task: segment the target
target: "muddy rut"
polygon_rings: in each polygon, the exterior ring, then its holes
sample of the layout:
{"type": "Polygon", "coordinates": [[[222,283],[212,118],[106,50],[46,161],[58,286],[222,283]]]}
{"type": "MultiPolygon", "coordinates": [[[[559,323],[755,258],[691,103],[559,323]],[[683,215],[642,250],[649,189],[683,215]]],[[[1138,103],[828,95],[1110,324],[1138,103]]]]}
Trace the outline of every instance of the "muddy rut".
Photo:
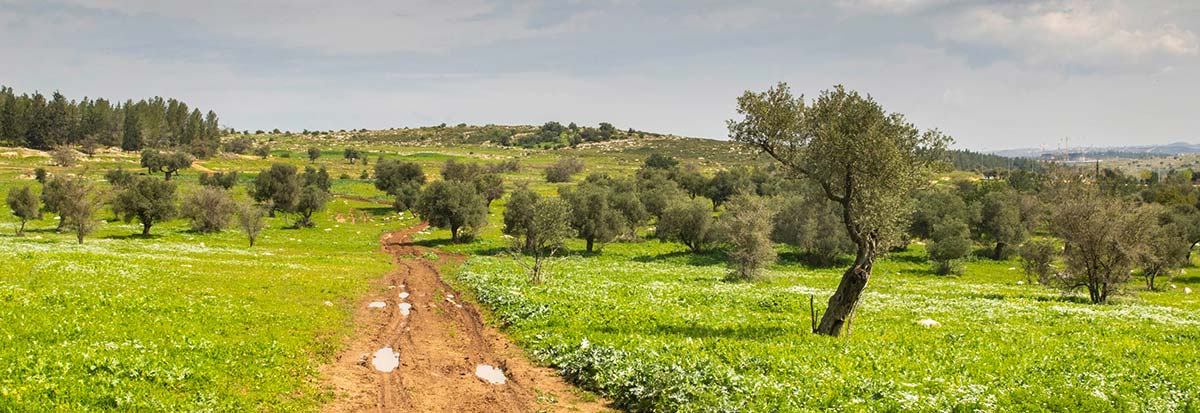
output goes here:
{"type": "Polygon", "coordinates": [[[520,412],[556,411],[585,412],[608,411],[603,401],[585,397],[550,369],[535,366],[524,357],[520,349],[495,330],[485,325],[474,305],[462,301],[459,294],[442,281],[438,265],[460,261],[465,257],[413,245],[409,236],[426,228],[422,225],[385,234],[381,239],[382,249],[393,256],[396,269],[377,281],[372,293],[359,302],[355,314],[355,335],[348,348],[323,370],[327,387],[334,391],[335,398],[322,409],[327,412],[367,411],[386,412],[520,412]],[[481,366],[494,367],[503,372],[503,384],[497,384],[499,377],[477,377],[476,372],[481,366]],[[426,259],[436,253],[437,261],[426,259]]]}

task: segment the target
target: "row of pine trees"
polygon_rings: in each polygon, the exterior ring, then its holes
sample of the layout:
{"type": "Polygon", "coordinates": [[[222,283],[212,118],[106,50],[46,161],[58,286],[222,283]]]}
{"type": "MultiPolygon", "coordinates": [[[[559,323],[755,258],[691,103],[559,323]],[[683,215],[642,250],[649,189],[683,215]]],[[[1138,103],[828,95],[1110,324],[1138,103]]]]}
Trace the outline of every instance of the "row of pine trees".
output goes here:
{"type": "Polygon", "coordinates": [[[222,132],[217,114],[211,110],[204,114],[197,108],[189,108],[187,104],[177,100],[158,97],[136,101],[112,102],[103,98],[70,100],[57,91],[48,98],[39,92],[17,95],[12,88],[0,86],[0,145],[24,147],[43,150],[65,145],[92,147],[120,147],[125,150],[136,151],[146,148],[183,148],[199,157],[208,157],[216,152],[222,132]]]}

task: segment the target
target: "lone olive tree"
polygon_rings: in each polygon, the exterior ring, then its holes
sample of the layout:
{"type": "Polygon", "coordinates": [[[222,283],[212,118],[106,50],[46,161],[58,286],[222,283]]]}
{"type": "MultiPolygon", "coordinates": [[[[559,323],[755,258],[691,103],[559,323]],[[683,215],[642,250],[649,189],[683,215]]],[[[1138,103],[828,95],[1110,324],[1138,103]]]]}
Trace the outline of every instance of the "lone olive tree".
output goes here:
{"type": "Polygon", "coordinates": [[[887,112],[870,97],[836,86],[807,104],[803,96],[794,97],[785,82],[762,93],[748,91],[738,99],[738,112],[742,119],[728,121],[730,136],[737,141],[756,147],[779,162],[790,176],[811,180],[819,186],[826,197],[841,206],[841,220],[856,249],[854,262],[845,272],[814,333],[837,337],[852,317],[870,277],[875,259],[903,230],[905,217],[909,215],[907,195],[929,184],[931,173],[944,165],[939,158],[950,139],[936,130],[921,132],[899,114],[887,112]]]}

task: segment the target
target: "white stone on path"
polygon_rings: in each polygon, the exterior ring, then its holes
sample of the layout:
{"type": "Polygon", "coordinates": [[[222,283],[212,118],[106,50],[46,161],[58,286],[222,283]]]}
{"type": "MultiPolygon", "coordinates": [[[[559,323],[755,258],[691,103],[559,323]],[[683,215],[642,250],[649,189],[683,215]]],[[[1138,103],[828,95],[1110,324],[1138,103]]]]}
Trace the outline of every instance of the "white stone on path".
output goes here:
{"type": "Polygon", "coordinates": [[[398,305],[400,311],[403,316],[408,316],[412,307],[413,306],[409,303],[401,303],[398,305]]]}
{"type": "Polygon", "coordinates": [[[402,292],[398,294],[398,295],[400,299],[405,299],[409,297],[411,295],[407,292],[402,292]]]}
{"type": "Polygon", "coordinates": [[[372,302],[367,306],[370,308],[385,308],[386,306],[386,302],[378,301],[374,301],[376,302],[372,302]]]}
{"type": "Polygon", "coordinates": [[[917,324],[923,326],[927,328],[935,328],[941,326],[940,322],[927,318],[917,321],[917,324]]]}
{"type": "Polygon", "coordinates": [[[372,360],[372,364],[375,369],[380,372],[389,373],[399,366],[399,354],[393,351],[392,347],[384,347],[375,352],[372,360]]]}
{"type": "Polygon", "coordinates": [[[504,374],[501,370],[489,365],[478,365],[475,371],[475,375],[479,378],[489,383],[497,385],[506,384],[506,378],[504,374]]]}

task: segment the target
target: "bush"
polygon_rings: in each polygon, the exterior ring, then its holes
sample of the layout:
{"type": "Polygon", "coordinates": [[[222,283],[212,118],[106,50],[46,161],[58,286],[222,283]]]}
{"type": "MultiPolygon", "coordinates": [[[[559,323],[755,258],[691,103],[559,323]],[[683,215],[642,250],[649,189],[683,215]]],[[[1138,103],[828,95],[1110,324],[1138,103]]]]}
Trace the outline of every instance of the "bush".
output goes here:
{"type": "Polygon", "coordinates": [[[663,212],[656,229],[656,235],[661,239],[681,242],[695,252],[703,250],[717,238],[717,231],[715,231],[713,214],[709,203],[702,200],[678,201],[667,207],[663,212]]]}
{"type": "Polygon", "coordinates": [[[748,194],[740,194],[731,198],[719,219],[719,230],[731,247],[729,255],[735,265],[730,277],[739,280],[748,280],[756,278],[761,269],[774,262],[776,255],[773,245],[769,237],[772,227],[772,218],[774,212],[762,197],[748,194]]]}
{"type": "Polygon", "coordinates": [[[572,176],[583,171],[584,165],[582,161],[574,157],[568,157],[560,159],[550,166],[546,168],[545,173],[546,181],[550,183],[558,183],[569,182],[572,178],[572,176]]]}
{"type": "Polygon", "coordinates": [[[954,274],[961,274],[964,268],[961,261],[971,253],[972,245],[969,227],[963,221],[951,219],[935,225],[931,239],[928,245],[929,258],[934,262],[934,272],[939,275],[954,274]]]}
{"type": "Polygon", "coordinates": [[[271,152],[271,149],[269,145],[263,145],[254,149],[254,154],[260,158],[265,159],[269,157],[271,152]]]}
{"type": "Polygon", "coordinates": [[[1019,252],[1022,268],[1027,277],[1027,281],[1030,283],[1038,282],[1044,284],[1048,283],[1054,271],[1053,264],[1059,250],[1058,246],[1051,240],[1045,240],[1040,239],[1028,241],[1021,246],[1019,252]]]}
{"type": "Polygon", "coordinates": [[[189,220],[192,230],[203,233],[215,233],[224,230],[231,223],[233,214],[236,212],[237,206],[227,192],[216,187],[206,186],[187,195],[184,200],[181,209],[181,215],[189,220]]]}
{"type": "Polygon", "coordinates": [[[227,172],[205,173],[199,176],[199,185],[224,189],[226,190],[230,189],[238,183],[238,173],[235,171],[227,172]]]}
{"type": "MultiPolygon", "coordinates": [[[[254,140],[248,137],[237,137],[229,140],[224,143],[224,151],[239,154],[245,154],[251,151],[254,145],[254,140]]],[[[260,130],[258,134],[262,134],[260,130]]]]}

